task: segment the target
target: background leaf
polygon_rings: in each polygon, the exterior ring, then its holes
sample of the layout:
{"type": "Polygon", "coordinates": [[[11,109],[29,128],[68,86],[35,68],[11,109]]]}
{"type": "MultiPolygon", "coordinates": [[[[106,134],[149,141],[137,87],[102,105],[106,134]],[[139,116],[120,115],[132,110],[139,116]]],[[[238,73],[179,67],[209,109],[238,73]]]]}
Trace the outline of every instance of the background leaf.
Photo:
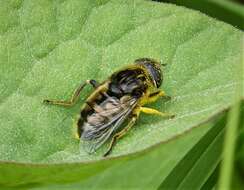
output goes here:
{"type": "MultiPolygon", "coordinates": [[[[219,121],[214,124],[208,132],[208,133],[204,135],[201,139],[188,153],[177,165],[171,173],[167,177],[160,186],[159,189],[168,189],[166,188],[175,189],[199,189],[204,186],[206,181],[208,180],[210,176],[217,167],[220,162],[221,158],[221,154],[225,127],[226,118],[222,117],[219,121]]],[[[217,181],[213,181],[215,185],[217,181]]]]}
{"type": "Polygon", "coordinates": [[[0,31],[0,125],[0,155],[1,165],[0,180],[1,184],[16,184],[70,181],[87,178],[119,162],[128,160],[146,153],[141,151],[160,143],[165,142],[176,137],[209,120],[229,107],[232,103],[235,87],[242,82],[235,77],[235,69],[239,62],[241,55],[241,46],[240,41],[243,33],[227,24],[217,21],[199,13],[178,6],[142,1],[80,1],[76,0],[62,1],[37,1],[26,0],[5,1],[1,0],[0,31]],[[74,108],[70,109],[54,106],[48,106],[41,104],[44,98],[68,99],[75,88],[82,81],[92,78],[102,81],[113,72],[126,64],[131,63],[138,57],[152,57],[168,64],[164,71],[164,83],[162,87],[173,99],[169,102],[158,101],[151,106],[160,110],[174,113],[178,116],[172,120],[165,120],[152,116],[147,116],[140,118],[135,128],[122,140],[118,142],[111,156],[116,157],[122,155],[128,156],[100,162],[101,154],[89,156],[80,149],[79,143],[72,137],[73,133],[72,125],[75,121],[81,104],[92,89],[86,89],[78,104],[74,108]],[[54,177],[48,176],[52,172],[57,172],[54,177]],[[128,155],[136,152],[138,154],[128,155]]]}
{"type": "Polygon", "coordinates": [[[156,0],[154,1],[164,2],[175,3],[173,4],[184,6],[193,9],[198,10],[210,16],[218,19],[228,23],[243,30],[244,30],[244,25],[242,21],[244,17],[244,9],[243,2],[244,1],[240,0],[239,1],[243,3],[237,3],[238,0],[202,0],[197,2],[198,1],[191,1],[171,0],[156,0]]]}

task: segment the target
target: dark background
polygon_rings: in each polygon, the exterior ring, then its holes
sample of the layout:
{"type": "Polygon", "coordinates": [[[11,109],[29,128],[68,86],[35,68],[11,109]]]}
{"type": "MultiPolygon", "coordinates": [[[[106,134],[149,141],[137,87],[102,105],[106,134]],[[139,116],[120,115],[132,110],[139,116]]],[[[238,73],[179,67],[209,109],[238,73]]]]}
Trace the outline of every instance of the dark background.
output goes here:
{"type": "Polygon", "coordinates": [[[188,8],[198,10],[212,17],[230,24],[239,29],[244,30],[244,0],[154,0],[152,1],[171,3],[178,5],[187,7],[188,8]]]}
{"type": "Polygon", "coordinates": [[[232,0],[232,1],[242,3],[240,4],[244,4],[244,0],[232,0]]]}

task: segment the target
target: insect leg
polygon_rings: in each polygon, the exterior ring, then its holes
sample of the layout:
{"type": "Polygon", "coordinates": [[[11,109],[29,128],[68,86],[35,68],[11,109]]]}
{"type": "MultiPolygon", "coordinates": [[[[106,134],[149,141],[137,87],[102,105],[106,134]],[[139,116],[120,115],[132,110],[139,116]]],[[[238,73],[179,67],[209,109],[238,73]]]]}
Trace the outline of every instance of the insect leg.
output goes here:
{"type": "Polygon", "coordinates": [[[88,80],[84,83],[80,84],[80,85],[74,92],[70,100],[52,100],[46,99],[42,102],[44,103],[56,105],[69,106],[70,106],[74,105],[78,98],[83,88],[88,84],[90,84],[95,88],[99,86],[98,82],[97,82],[94,80],[88,80]]]}
{"type": "Polygon", "coordinates": [[[103,156],[105,157],[109,155],[111,153],[112,149],[114,146],[117,140],[126,134],[131,128],[135,123],[137,119],[138,115],[139,114],[136,114],[132,116],[132,118],[126,127],[122,130],[114,135],[112,139],[108,149],[104,155],[103,156]]]}
{"type": "Polygon", "coordinates": [[[164,117],[173,118],[176,116],[173,114],[164,112],[164,113],[154,109],[145,107],[140,107],[140,111],[148,114],[154,114],[159,115],[164,117]]]}
{"type": "Polygon", "coordinates": [[[87,84],[91,84],[94,88],[96,88],[100,85],[99,84],[96,80],[90,79],[92,80],[87,80],[86,82],[87,84]]]}
{"type": "Polygon", "coordinates": [[[170,96],[166,95],[164,91],[162,90],[158,90],[150,94],[149,95],[147,101],[147,103],[153,102],[157,100],[158,98],[162,97],[168,100],[172,99],[171,98],[170,96]]]}

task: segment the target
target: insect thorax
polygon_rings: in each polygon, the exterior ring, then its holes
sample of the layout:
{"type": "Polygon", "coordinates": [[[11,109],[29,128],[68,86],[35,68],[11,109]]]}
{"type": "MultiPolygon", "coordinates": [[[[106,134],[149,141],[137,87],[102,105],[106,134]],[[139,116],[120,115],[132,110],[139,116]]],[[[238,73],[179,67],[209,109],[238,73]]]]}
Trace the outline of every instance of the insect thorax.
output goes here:
{"type": "Polygon", "coordinates": [[[119,98],[125,95],[128,95],[136,98],[140,98],[147,89],[148,87],[148,85],[146,81],[147,79],[142,69],[138,68],[139,69],[128,69],[118,72],[111,76],[111,81],[109,85],[108,94],[114,96],[119,97],[119,98]]]}

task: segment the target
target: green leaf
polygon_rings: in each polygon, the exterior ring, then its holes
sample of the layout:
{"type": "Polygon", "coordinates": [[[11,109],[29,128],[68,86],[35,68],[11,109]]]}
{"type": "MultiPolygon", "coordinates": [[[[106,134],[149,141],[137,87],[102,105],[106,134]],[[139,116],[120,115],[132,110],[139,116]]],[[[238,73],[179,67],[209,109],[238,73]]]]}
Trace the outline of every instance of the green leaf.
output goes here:
{"type": "MultiPolygon", "coordinates": [[[[224,143],[223,154],[223,160],[221,164],[221,169],[218,186],[219,189],[227,189],[225,190],[231,189],[232,179],[232,173],[233,173],[236,145],[237,138],[239,133],[238,132],[239,122],[241,123],[240,115],[242,110],[241,105],[242,92],[244,90],[242,85],[236,87],[235,91],[235,95],[233,98],[234,103],[230,110],[229,114],[228,115],[228,120],[226,126],[226,131],[224,143]]],[[[239,78],[240,82],[243,78],[243,70],[244,62],[241,58],[240,63],[236,69],[236,78],[239,78]]]]}
{"type": "Polygon", "coordinates": [[[244,116],[243,118],[244,112],[244,101],[241,106],[241,111],[240,115],[239,128],[240,131],[238,137],[236,152],[235,158],[235,162],[234,173],[232,177],[232,189],[242,189],[244,185],[243,179],[244,167],[244,116]]]}
{"type": "Polygon", "coordinates": [[[64,184],[44,185],[43,187],[34,187],[33,190],[47,190],[70,189],[74,190],[83,189],[118,189],[116,188],[125,189],[131,188],[134,189],[156,189],[159,185],[162,180],[166,178],[179,161],[183,159],[194,146],[196,144],[198,144],[199,140],[205,137],[207,132],[212,127],[212,123],[196,128],[185,135],[180,136],[173,141],[168,142],[162,146],[153,149],[144,155],[138,156],[136,158],[121,162],[118,161],[105,170],[85,180],[83,180],[74,183],[64,184]]]}
{"type": "Polygon", "coordinates": [[[159,143],[161,147],[166,142],[204,123],[228,108],[232,103],[234,93],[233,89],[242,82],[235,77],[235,70],[241,57],[241,40],[243,33],[227,24],[217,21],[197,12],[171,5],[138,0],[132,1],[87,1],[83,0],[55,1],[44,0],[40,1],[20,0],[4,1],[0,0],[0,17],[0,133],[2,137],[0,141],[0,169],[5,172],[0,172],[0,184],[24,184],[28,182],[39,183],[46,181],[53,182],[68,181],[87,178],[100,172],[113,165],[147,153],[149,148],[159,143]],[[175,113],[177,118],[170,120],[164,120],[155,116],[142,116],[135,127],[122,139],[118,142],[111,155],[112,159],[108,158],[103,162],[101,155],[88,155],[81,149],[78,141],[73,138],[73,126],[80,111],[80,106],[91,92],[91,88],[84,91],[77,105],[70,109],[56,106],[47,106],[42,104],[43,98],[69,99],[74,89],[83,81],[94,78],[101,82],[116,70],[140,57],[152,57],[168,64],[164,71],[164,82],[161,88],[173,97],[172,101],[166,102],[160,100],[150,106],[160,110],[175,113]],[[47,173],[61,171],[51,178],[47,173]],[[23,181],[21,176],[27,176],[23,181]]]}
{"type": "Polygon", "coordinates": [[[229,0],[208,0],[192,1],[172,0],[157,0],[163,2],[168,2],[187,7],[193,9],[198,10],[210,16],[218,19],[228,23],[243,30],[244,30],[243,17],[244,19],[244,8],[242,4],[229,0]]]}
{"type": "Polygon", "coordinates": [[[169,175],[162,183],[158,189],[198,189],[202,188],[205,183],[214,171],[220,162],[221,159],[222,143],[223,145],[225,127],[226,117],[222,117],[219,121],[214,124],[208,132],[188,153],[177,165],[169,175]]]}

